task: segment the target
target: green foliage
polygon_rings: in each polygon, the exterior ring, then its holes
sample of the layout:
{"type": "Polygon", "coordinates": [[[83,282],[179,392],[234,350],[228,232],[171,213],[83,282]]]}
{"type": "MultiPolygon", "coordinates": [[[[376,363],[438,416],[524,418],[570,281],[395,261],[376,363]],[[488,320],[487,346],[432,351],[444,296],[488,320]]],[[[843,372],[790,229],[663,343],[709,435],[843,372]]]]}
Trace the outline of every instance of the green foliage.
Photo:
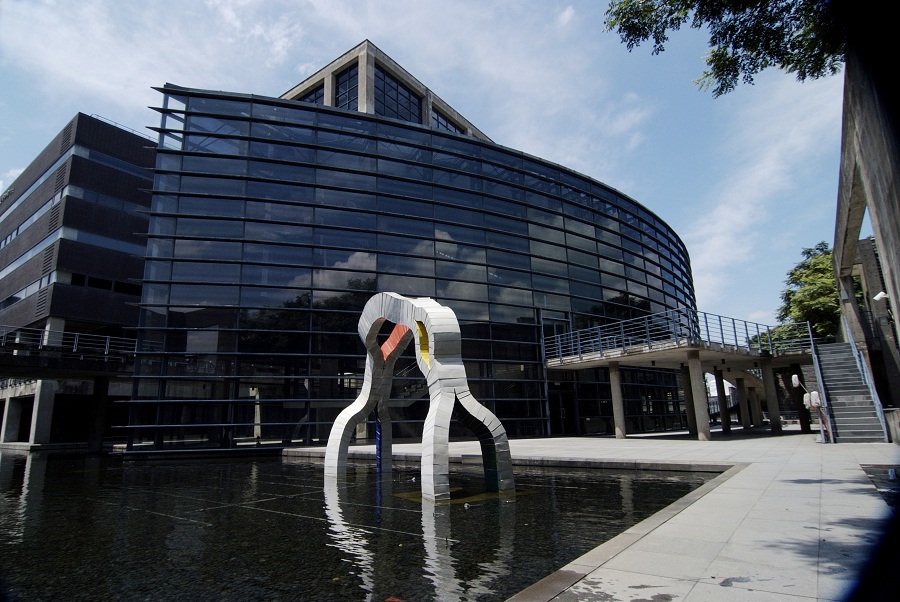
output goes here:
{"type": "Polygon", "coordinates": [[[789,322],[773,327],[766,332],[762,332],[758,335],[753,335],[749,341],[749,347],[778,353],[808,347],[809,337],[809,332],[805,321],[800,323],[789,322]]]}
{"type": "Polygon", "coordinates": [[[684,23],[695,29],[707,27],[710,35],[706,61],[708,68],[696,82],[703,89],[711,89],[715,97],[731,91],[737,86],[739,79],[752,85],[754,75],[768,67],[775,66],[796,75],[800,81],[837,73],[844,61],[845,31],[843,20],[843,1],[833,0],[613,0],[606,14],[605,24],[608,30],[617,32],[629,51],[647,40],[653,40],[653,55],[664,51],[669,32],[679,30],[684,23]]]}
{"type": "Polygon", "coordinates": [[[831,248],[824,241],[811,248],[804,248],[802,252],[803,260],[790,270],[785,281],[786,287],[781,294],[782,303],[777,316],[779,322],[787,323],[809,322],[815,337],[831,338],[837,334],[840,322],[840,303],[834,273],[831,248]]]}

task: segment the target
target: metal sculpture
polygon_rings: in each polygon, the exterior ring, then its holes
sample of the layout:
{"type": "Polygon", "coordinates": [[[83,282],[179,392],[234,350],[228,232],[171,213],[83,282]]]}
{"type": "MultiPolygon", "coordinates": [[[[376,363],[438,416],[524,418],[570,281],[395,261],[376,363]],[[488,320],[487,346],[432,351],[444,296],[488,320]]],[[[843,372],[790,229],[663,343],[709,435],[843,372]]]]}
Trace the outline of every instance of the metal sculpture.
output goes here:
{"type": "Polygon", "coordinates": [[[478,437],[481,445],[486,483],[490,491],[514,491],[511,457],[505,429],[495,415],[477,401],[470,391],[461,357],[461,341],[459,324],[452,310],[429,298],[408,298],[395,293],[378,293],[367,302],[359,321],[358,332],[368,351],[362,387],[358,398],[340,413],[331,430],[326,450],[325,463],[326,479],[345,473],[349,445],[355,428],[375,409],[381,432],[379,465],[383,472],[391,471],[391,427],[387,401],[390,394],[396,360],[414,339],[417,365],[425,377],[430,397],[430,407],[424,425],[421,464],[422,497],[431,500],[449,499],[449,432],[451,416],[455,416],[478,437]],[[386,341],[379,345],[377,336],[386,321],[395,325],[386,341]]]}

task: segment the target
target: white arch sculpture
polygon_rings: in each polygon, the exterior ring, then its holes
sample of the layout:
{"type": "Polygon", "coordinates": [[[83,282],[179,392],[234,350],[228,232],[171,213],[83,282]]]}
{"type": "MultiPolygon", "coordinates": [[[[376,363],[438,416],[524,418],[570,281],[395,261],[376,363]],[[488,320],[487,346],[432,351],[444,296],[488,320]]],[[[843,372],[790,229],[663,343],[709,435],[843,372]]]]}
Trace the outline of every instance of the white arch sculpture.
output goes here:
{"type": "Polygon", "coordinates": [[[421,464],[422,497],[431,500],[449,499],[449,428],[454,409],[458,419],[480,439],[487,488],[493,491],[514,491],[514,481],[508,441],[505,429],[495,415],[477,401],[470,392],[461,355],[460,327],[453,311],[430,298],[408,298],[395,293],[380,293],[373,296],[364,307],[358,326],[358,332],[367,349],[365,373],[361,391],[357,399],[341,412],[333,425],[326,448],[325,479],[345,474],[349,444],[355,428],[375,409],[381,426],[382,472],[391,471],[391,426],[387,403],[391,388],[395,361],[412,340],[416,340],[415,350],[418,367],[425,376],[430,396],[430,404],[424,427],[421,464]],[[376,337],[386,320],[395,325],[389,337],[381,346],[376,337]]]}

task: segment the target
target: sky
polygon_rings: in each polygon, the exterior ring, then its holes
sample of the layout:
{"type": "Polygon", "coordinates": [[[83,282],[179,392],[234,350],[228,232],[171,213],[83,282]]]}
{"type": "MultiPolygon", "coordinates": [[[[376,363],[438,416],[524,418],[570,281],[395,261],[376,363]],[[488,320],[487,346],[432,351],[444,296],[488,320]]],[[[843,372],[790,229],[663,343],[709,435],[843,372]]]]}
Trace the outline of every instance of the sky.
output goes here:
{"type": "Polygon", "coordinates": [[[698,307],[702,311],[774,325],[786,274],[801,258],[801,250],[824,240],[833,244],[839,166],[843,74],[800,84],[792,75],[771,69],[719,99],[692,83],[703,72],[707,32],[689,29],[672,33],[663,53],[653,56],[648,45],[630,51],[602,25],[608,2],[563,0],[153,0],[0,0],[0,189],[5,189],[77,112],[96,114],[141,133],[158,124],[161,94],[151,88],[168,82],[188,87],[277,96],[367,38],[498,143],[558,163],[610,185],[653,211],[680,235],[690,255],[698,307]]]}

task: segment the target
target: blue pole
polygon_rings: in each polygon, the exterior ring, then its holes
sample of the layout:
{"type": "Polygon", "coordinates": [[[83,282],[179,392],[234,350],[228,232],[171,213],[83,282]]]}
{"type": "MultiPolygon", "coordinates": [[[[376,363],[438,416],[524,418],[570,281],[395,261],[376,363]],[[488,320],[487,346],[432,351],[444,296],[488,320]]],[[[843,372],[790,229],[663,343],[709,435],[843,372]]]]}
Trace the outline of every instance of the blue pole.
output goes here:
{"type": "Polygon", "coordinates": [[[379,477],[382,473],[382,439],[381,424],[376,415],[375,426],[376,461],[376,473],[379,477]]]}

